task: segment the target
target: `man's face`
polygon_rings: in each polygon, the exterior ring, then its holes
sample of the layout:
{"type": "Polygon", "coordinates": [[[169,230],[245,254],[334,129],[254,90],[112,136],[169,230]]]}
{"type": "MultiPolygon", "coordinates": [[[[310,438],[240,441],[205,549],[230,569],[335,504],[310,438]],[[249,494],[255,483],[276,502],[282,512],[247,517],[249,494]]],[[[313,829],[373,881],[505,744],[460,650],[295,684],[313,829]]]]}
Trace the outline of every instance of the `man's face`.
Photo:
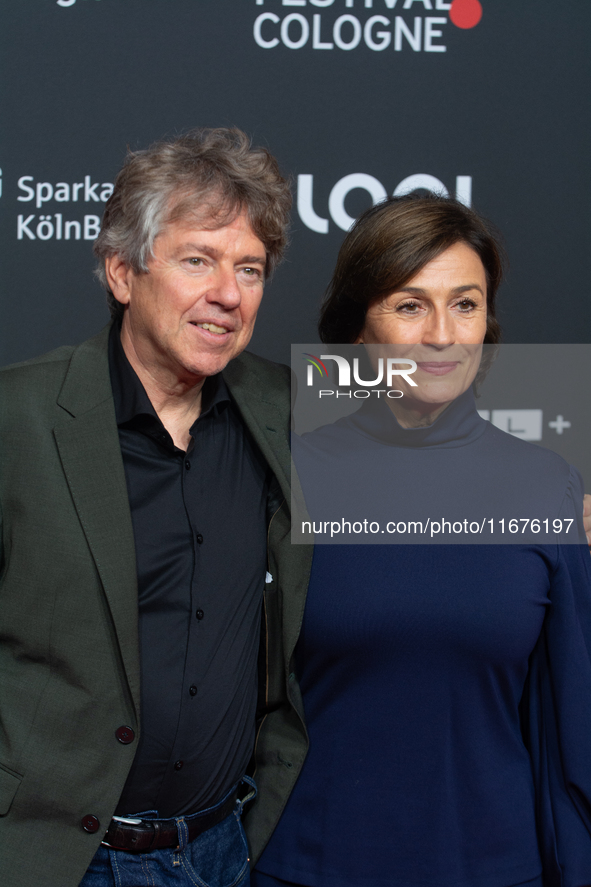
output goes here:
{"type": "Polygon", "coordinates": [[[117,266],[117,257],[112,261],[117,286],[112,287],[115,298],[127,305],[122,328],[122,342],[129,357],[129,349],[151,375],[168,385],[174,385],[176,381],[193,384],[222,370],[230,360],[242,352],[250,340],[263,292],[266,251],[264,245],[254,233],[246,214],[242,213],[224,226],[209,231],[188,220],[170,223],[156,239],[147,272],[137,274],[125,266],[117,266]]]}

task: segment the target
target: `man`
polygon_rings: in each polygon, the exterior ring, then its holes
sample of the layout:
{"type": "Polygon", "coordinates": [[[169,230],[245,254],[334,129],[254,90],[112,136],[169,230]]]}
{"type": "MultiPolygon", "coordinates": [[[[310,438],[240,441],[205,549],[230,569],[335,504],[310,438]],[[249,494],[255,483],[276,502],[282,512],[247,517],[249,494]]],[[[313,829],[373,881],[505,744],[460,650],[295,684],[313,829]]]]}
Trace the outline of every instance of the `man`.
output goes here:
{"type": "Polygon", "coordinates": [[[204,130],[130,155],[116,182],[95,247],[114,322],[78,348],[66,348],[0,372],[0,496],[2,520],[0,559],[0,884],[12,887],[85,887],[248,883],[248,852],[240,820],[243,804],[255,794],[246,772],[253,754],[258,690],[267,712],[257,738],[257,782],[267,802],[254,812],[249,836],[255,853],[263,847],[296,780],[307,746],[301,703],[289,664],[302,615],[311,550],[289,544],[289,390],[287,369],[242,353],[250,340],[266,277],[278,262],[285,246],[290,196],[273,158],[236,130],[204,130]],[[258,687],[257,662],[261,667],[265,685],[258,687]],[[265,628],[260,656],[261,609],[265,628]]]}

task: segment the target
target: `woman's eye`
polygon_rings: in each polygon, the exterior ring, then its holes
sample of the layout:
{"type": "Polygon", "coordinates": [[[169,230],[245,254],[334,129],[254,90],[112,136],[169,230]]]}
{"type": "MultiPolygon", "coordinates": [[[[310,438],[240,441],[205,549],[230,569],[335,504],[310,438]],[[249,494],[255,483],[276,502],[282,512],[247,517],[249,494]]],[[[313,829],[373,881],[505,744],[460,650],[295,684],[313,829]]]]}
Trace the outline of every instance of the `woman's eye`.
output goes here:
{"type": "Polygon", "coordinates": [[[470,299],[464,299],[458,303],[458,307],[459,307],[461,311],[466,312],[471,310],[476,307],[475,302],[470,299]]]}
{"type": "Polygon", "coordinates": [[[402,309],[406,313],[417,313],[419,309],[419,305],[416,303],[403,303],[399,305],[397,310],[401,311],[402,309]]]}

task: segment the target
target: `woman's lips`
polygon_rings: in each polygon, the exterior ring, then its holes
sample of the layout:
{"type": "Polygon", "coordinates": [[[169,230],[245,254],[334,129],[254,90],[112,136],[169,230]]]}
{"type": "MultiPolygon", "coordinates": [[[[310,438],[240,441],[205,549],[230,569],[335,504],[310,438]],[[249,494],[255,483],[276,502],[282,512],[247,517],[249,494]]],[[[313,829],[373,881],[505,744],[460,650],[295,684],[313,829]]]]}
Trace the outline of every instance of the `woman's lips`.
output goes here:
{"type": "Polygon", "coordinates": [[[436,361],[432,362],[417,362],[418,368],[433,375],[442,376],[454,370],[458,365],[460,361],[446,362],[441,362],[436,361]]]}

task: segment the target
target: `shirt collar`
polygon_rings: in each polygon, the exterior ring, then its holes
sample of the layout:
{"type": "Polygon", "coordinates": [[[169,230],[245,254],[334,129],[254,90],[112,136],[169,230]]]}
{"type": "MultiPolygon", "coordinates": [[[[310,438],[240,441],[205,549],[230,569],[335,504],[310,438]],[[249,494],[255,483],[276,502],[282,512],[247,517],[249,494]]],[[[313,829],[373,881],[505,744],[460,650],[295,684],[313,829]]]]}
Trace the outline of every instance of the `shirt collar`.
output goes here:
{"type": "MultiPolygon", "coordinates": [[[[147,419],[150,426],[156,423],[159,427],[164,428],[139,378],[130,363],[124,351],[120,337],[120,323],[114,322],[110,329],[108,353],[110,376],[114,399],[116,419],[118,427],[130,423],[134,424],[139,417],[152,417],[147,419]]],[[[231,401],[228,389],[220,373],[206,379],[202,391],[202,409],[198,420],[209,415],[218,415],[231,401]]]]}

